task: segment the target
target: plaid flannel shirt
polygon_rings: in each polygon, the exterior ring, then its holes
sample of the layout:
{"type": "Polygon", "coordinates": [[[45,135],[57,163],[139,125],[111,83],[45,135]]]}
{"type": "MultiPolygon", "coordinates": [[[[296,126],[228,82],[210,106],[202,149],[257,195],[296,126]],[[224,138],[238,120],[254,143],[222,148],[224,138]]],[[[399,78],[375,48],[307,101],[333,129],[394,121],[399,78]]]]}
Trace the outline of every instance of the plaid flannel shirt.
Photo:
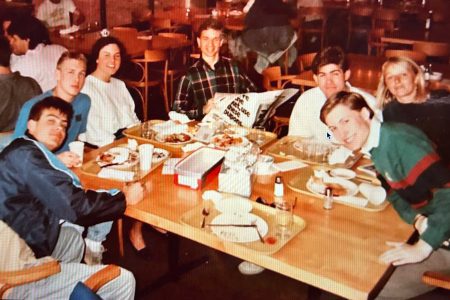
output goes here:
{"type": "Polygon", "coordinates": [[[204,116],[203,111],[203,107],[209,99],[213,98],[215,92],[232,93],[244,93],[257,91],[256,87],[248,77],[242,72],[237,63],[230,60],[231,59],[221,57],[215,65],[213,69],[201,58],[189,68],[186,74],[181,78],[180,82],[173,105],[173,109],[178,112],[186,114],[189,118],[199,120],[204,116]]]}

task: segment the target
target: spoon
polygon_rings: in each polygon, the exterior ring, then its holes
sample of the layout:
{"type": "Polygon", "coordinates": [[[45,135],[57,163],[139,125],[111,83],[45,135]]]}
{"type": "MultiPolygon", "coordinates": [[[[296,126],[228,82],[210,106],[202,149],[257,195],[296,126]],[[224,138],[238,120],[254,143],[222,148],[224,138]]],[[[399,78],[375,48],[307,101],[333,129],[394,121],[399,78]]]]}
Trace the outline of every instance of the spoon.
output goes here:
{"type": "Polygon", "coordinates": [[[256,223],[257,221],[258,220],[254,220],[251,222],[252,226],[253,227],[254,227],[256,231],[261,242],[262,243],[264,244],[265,242],[258,228],[256,223]]]}

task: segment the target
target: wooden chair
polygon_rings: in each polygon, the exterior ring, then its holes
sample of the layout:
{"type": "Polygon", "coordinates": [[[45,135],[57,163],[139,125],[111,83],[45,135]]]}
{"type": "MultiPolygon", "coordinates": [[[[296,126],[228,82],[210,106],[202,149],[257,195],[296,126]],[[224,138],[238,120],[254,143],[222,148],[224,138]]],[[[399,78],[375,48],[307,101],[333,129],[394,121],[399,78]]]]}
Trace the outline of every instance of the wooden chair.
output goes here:
{"type": "Polygon", "coordinates": [[[132,27],[113,27],[112,32],[111,30],[111,35],[121,41],[125,48],[127,52],[127,53],[131,53],[133,50],[127,41],[131,39],[137,39],[138,33],[137,29],[132,27]]]}
{"type": "Polygon", "coordinates": [[[372,55],[372,50],[375,49],[375,55],[377,56],[381,56],[386,46],[381,40],[381,39],[385,34],[385,29],[383,28],[372,28],[368,36],[368,55],[372,55]]]}
{"type": "Polygon", "coordinates": [[[297,63],[299,71],[302,72],[310,68],[313,60],[316,55],[315,51],[314,53],[310,53],[299,55],[297,58],[297,63]]]}
{"type": "Polygon", "coordinates": [[[158,50],[146,50],[144,54],[144,58],[134,59],[132,60],[137,76],[130,79],[125,80],[125,83],[130,86],[137,88],[142,95],[144,108],[143,109],[144,120],[148,120],[148,92],[150,87],[161,86],[166,110],[169,111],[169,104],[167,94],[168,59],[167,55],[164,51],[158,50]],[[152,64],[153,68],[150,68],[152,64]]]}
{"type": "Polygon", "coordinates": [[[445,43],[429,42],[417,42],[413,44],[413,50],[425,53],[427,57],[428,58],[432,57],[433,58],[438,58],[448,63],[449,62],[450,52],[450,44],[445,43]]]}
{"type": "MultiPolygon", "coordinates": [[[[270,67],[265,69],[262,73],[263,79],[263,86],[266,91],[278,90],[284,88],[286,84],[288,84],[295,75],[282,75],[280,66],[270,67]]],[[[273,132],[279,135],[283,127],[289,126],[289,118],[281,116],[274,115],[271,120],[273,120],[274,126],[273,132]]]]}
{"type": "MultiPolygon", "coordinates": [[[[169,88],[168,86],[170,104],[169,109],[172,104],[174,100],[174,81],[181,77],[184,74],[189,63],[189,59],[191,50],[191,46],[187,47],[172,49],[169,54],[169,61],[168,76],[169,88]]],[[[180,40],[184,42],[188,40],[188,35],[181,33],[172,33],[162,32],[157,35],[171,38],[180,40]]]]}
{"type": "MultiPolygon", "coordinates": [[[[44,279],[61,272],[61,267],[58,261],[54,260],[43,264],[24,269],[12,271],[0,271],[0,283],[4,285],[0,289],[0,299],[4,295],[6,291],[14,287],[44,279]]],[[[85,280],[84,285],[88,287],[94,294],[103,286],[120,275],[120,268],[115,265],[109,265],[98,271],[85,280]]]]}
{"type": "Polygon", "coordinates": [[[411,59],[420,65],[421,64],[425,63],[426,59],[426,54],[422,52],[409,50],[398,50],[390,49],[385,51],[385,57],[389,58],[392,57],[407,57],[411,59]]]}
{"type": "Polygon", "coordinates": [[[426,271],[422,276],[422,281],[426,284],[440,288],[450,290],[450,275],[442,273],[436,272],[426,271]]]}
{"type": "Polygon", "coordinates": [[[372,29],[379,28],[383,28],[387,31],[392,31],[397,27],[397,23],[400,17],[400,15],[399,11],[395,9],[383,8],[378,8],[373,12],[372,17],[372,29]]]}
{"type": "Polygon", "coordinates": [[[327,15],[326,11],[324,7],[301,7],[299,14],[299,39],[303,41],[303,37],[307,34],[320,34],[320,44],[321,50],[324,46],[324,44],[326,29],[327,19],[327,15]],[[313,20],[318,22],[312,22],[315,24],[310,24],[307,20],[310,16],[313,20]]]}
{"type": "Polygon", "coordinates": [[[153,34],[157,34],[161,32],[175,32],[179,30],[181,26],[173,25],[171,19],[167,18],[152,18],[150,21],[150,27],[153,34]]]}
{"type": "Polygon", "coordinates": [[[373,7],[367,5],[357,4],[351,7],[350,7],[348,19],[348,30],[347,45],[347,49],[349,49],[351,41],[351,37],[355,34],[366,35],[367,38],[369,32],[371,28],[371,17],[374,11],[373,7]]]}

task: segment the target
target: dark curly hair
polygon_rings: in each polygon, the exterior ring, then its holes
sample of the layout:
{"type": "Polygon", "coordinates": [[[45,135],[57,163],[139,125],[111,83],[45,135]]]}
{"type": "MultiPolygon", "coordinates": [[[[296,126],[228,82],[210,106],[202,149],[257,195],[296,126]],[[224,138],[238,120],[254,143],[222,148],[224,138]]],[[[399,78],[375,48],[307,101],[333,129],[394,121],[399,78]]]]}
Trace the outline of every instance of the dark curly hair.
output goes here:
{"type": "MultiPolygon", "coordinates": [[[[96,68],[97,67],[96,60],[98,59],[101,49],[110,44],[115,44],[119,47],[121,59],[123,61],[127,60],[128,56],[127,55],[126,50],[122,42],[118,39],[114,37],[110,36],[106,37],[103,37],[97,40],[92,47],[91,52],[89,56],[89,61],[87,71],[88,74],[92,73],[96,68]]],[[[121,67],[122,69],[122,65],[121,63],[121,67]]],[[[119,70],[120,72],[120,67],[119,70]]]]}

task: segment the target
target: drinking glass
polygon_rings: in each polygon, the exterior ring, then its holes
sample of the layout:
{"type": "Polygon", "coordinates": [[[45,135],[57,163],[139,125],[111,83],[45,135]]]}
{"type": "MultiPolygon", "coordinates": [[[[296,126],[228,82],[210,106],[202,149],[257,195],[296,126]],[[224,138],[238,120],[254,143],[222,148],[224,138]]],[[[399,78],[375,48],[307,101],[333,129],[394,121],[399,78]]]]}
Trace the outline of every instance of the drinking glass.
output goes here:
{"type": "Polygon", "coordinates": [[[282,239],[289,238],[291,234],[291,228],[293,221],[293,207],[291,203],[287,202],[286,202],[275,203],[276,213],[277,236],[282,239]]]}
{"type": "Polygon", "coordinates": [[[264,126],[255,126],[254,129],[254,141],[260,146],[264,143],[265,139],[265,130],[266,130],[264,126]]]}

